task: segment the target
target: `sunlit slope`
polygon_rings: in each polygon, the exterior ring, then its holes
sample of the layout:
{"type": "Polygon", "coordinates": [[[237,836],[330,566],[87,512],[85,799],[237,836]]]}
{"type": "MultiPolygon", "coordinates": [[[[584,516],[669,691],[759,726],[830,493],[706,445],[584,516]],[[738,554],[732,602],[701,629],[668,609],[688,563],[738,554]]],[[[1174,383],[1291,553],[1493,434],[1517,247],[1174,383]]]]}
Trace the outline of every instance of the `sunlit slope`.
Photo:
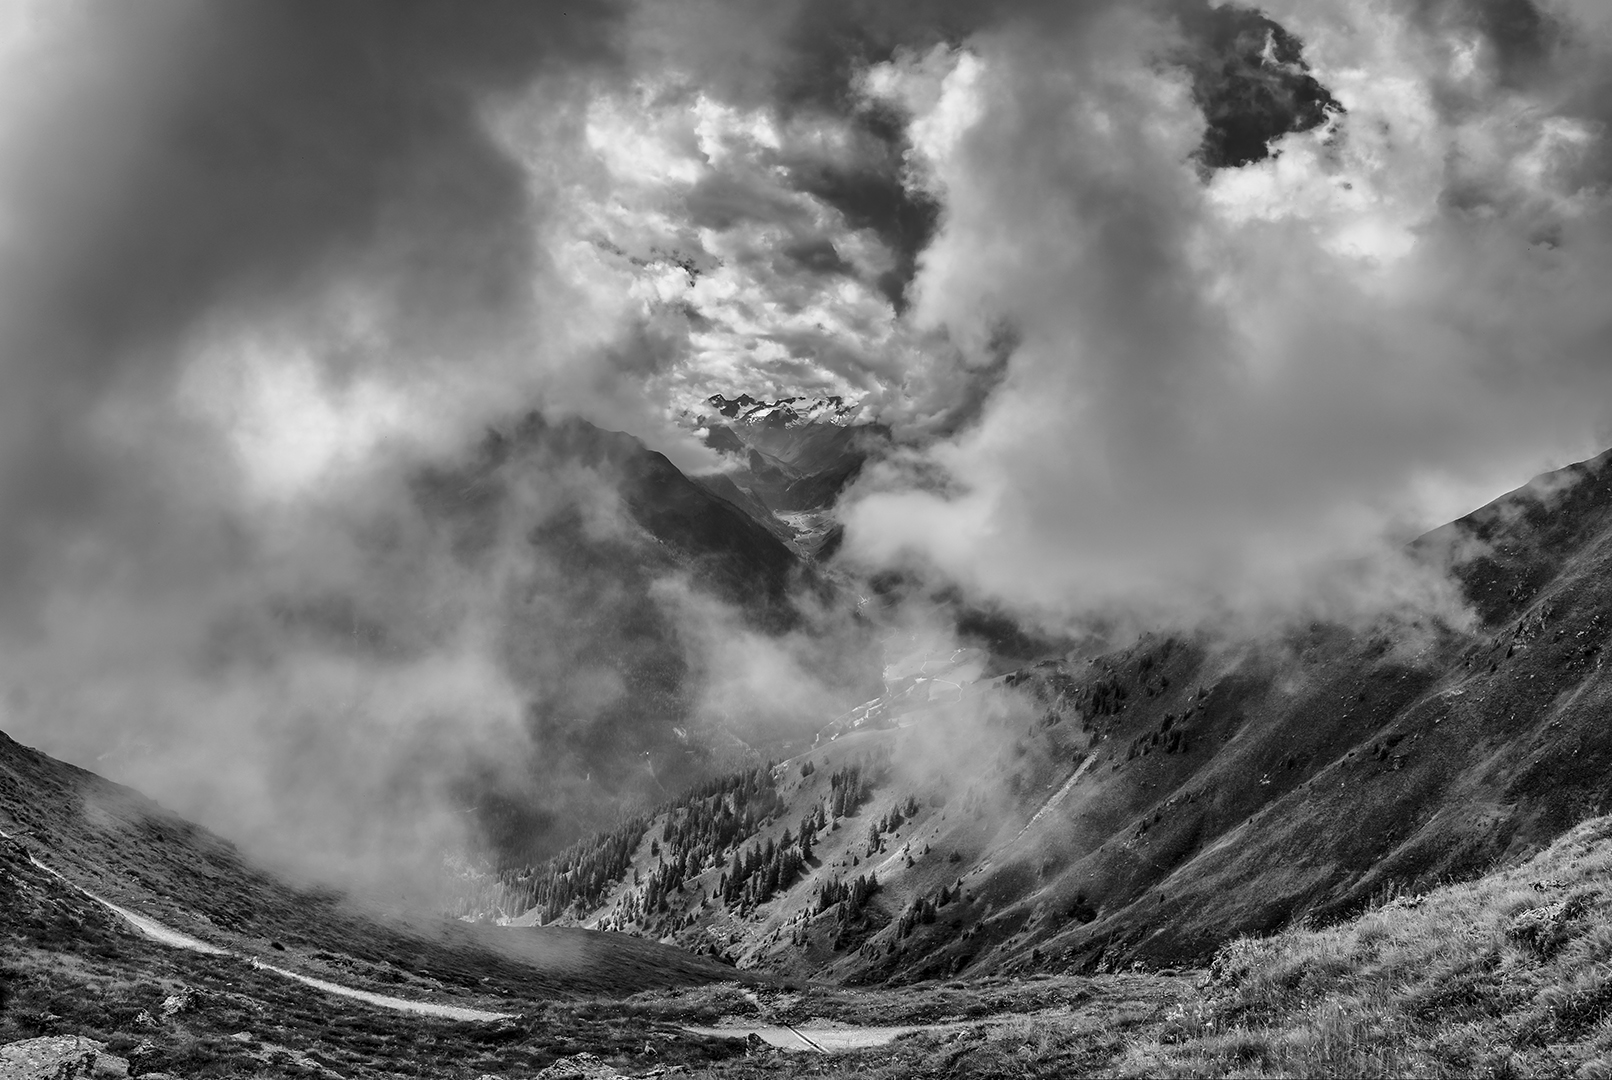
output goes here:
{"type": "Polygon", "coordinates": [[[1267,939],[1234,942],[1216,957],[1208,985],[1192,1004],[1170,1016],[1155,1042],[1139,1044],[1116,1071],[1153,1076],[1266,1075],[1603,1075],[1612,1046],[1612,935],[1607,928],[1612,909],[1612,820],[1600,816],[1569,831],[1541,853],[1514,868],[1421,895],[1400,897],[1353,920],[1323,929],[1294,928],[1267,939]]]}

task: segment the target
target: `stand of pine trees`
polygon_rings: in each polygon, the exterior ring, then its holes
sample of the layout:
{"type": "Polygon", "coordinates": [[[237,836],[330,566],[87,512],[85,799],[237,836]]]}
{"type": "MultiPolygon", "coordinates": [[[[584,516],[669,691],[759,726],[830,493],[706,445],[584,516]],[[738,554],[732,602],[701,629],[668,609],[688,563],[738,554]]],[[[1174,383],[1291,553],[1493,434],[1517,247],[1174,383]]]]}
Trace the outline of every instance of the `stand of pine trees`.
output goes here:
{"type": "Polygon", "coordinates": [[[903,824],[917,815],[919,808],[916,798],[909,796],[905,803],[894,807],[879,819],[870,824],[866,854],[870,857],[880,850],[880,842],[883,834],[897,830],[903,824]]]}
{"type": "Polygon", "coordinates": [[[791,887],[805,871],[810,851],[809,834],[804,833],[798,843],[793,843],[786,828],[781,845],[769,838],[764,848],[758,841],[747,852],[735,853],[732,867],[719,886],[719,892],[727,905],[747,912],[759,904],[768,902],[774,895],[791,887]]]}
{"type": "Polygon", "coordinates": [[[690,789],[680,797],[648,814],[631,817],[615,828],[580,840],[538,867],[509,868],[499,875],[501,890],[499,908],[511,914],[539,908],[545,924],[566,914],[577,919],[599,906],[610,889],[623,878],[651,820],[663,813],[668,817],[657,845],[660,862],[649,876],[644,915],[663,909],[665,897],[682,886],[683,881],[718,863],[724,851],[754,834],[765,820],[783,811],[770,765],[715,778],[690,789]]]}
{"type": "Polygon", "coordinates": [[[543,922],[549,922],[568,912],[577,916],[599,904],[610,887],[623,876],[648,826],[648,817],[636,816],[628,819],[614,829],[577,842],[550,859],[541,869],[526,867],[500,874],[504,887],[503,907],[506,912],[517,913],[540,907],[543,922]]]}
{"type": "MultiPolygon", "coordinates": [[[[497,907],[509,915],[537,908],[544,923],[563,917],[580,918],[598,908],[631,867],[633,856],[653,820],[665,815],[658,837],[650,840],[656,864],[603,922],[616,929],[663,927],[669,898],[700,873],[726,865],[727,869],[711,898],[746,913],[793,886],[810,868],[816,836],[839,818],[856,814],[883,776],[889,761],[875,757],[848,765],[831,775],[829,797],[800,818],[798,837],[785,831],[781,843],[757,841],[745,846],[768,822],[778,819],[784,808],[771,763],[702,782],[650,813],[626,819],[614,829],[580,840],[541,865],[506,869],[497,876],[497,907]]],[[[904,821],[901,807],[875,823],[884,832],[904,821]]],[[[909,799],[905,817],[916,814],[916,803],[909,799]]]]}

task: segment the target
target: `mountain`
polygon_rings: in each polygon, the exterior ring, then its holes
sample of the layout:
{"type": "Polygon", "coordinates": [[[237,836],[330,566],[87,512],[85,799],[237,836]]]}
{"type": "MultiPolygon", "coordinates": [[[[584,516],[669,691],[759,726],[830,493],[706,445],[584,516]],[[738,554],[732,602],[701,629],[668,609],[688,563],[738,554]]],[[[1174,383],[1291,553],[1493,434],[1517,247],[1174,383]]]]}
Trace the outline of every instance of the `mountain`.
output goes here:
{"type": "Polygon", "coordinates": [[[787,538],[805,558],[825,558],[833,553],[828,544],[834,529],[832,509],[840,494],[856,480],[867,463],[885,452],[891,443],[888,428],[860,420],[861,406],[847,405],[841,397],[760,400],[743,393],[734,399],[715,394],[706,401],[707,410],[686,418],[708,447],[726,456],[729,464],[724,471],[699,478],[708,488],[787,538]]]}
{"type": "MultiPolygon", "coordinates": [[[[878,989],[755,977],[627,934],[530,927],[489,928],[400,915],[283,884],[242,861],[232,848],[130,791],[0,738],[0,1075],[28,1080],[68,1076],[441,1077],[450,1080],[648,1076],[921,1076],[1058,1078],[1075,1075],[1596,1075],[1612,1050],[1607,972],[1612,816],[1588,819],[1532,858],[1464,883],[1383,897],[1361,916],[1318,928],[1294,926],[1266,938],[1230,941],[1203,971],[948,980],[878,989]]],[[[885,896],[863,878],[818,919],[838,924],[822,951],[878,951],[863,927],[885,896]]],[[[904,912],[895,924],[910,937],[965,914],[975,902],[967,894],[904,912]]],[[[691,797],[764,795],[756,774],[691,797]]],[[[842,774],[835,791],[860,789],[842,774]]]]}
{"type": "Polygon", "coordinates": [[[620,859],[621,876],[574,911],[543,914],[573,924],[615,927],[724,955],[742,966],[860,983],[1045,970],[1092,971],[1206,962],[1231,936],[1359,913],[1379,897],[1472,876],[1537,851],[1580,819],[1612,808],[1612,734],[1605,725],[1612,688],[1602,669],[1612,613],[1612,458],[1606,455],[1540,479],[1413,544],[1416,557],[1451,565],[1479,618],[1470,628],[1388,619],[1369,630],[1319,622],[1281,631],[1265,642],[1226,642],[1210,636],[1145,635],[1128,648],[1079,662],[1055,657],[994,678],[906,681],[827,729],[817,748],[716,788],[698,788],[649,816],[620,859]]]}
{"type": "MultiPolygon", "coordinates": [[[[697,723],[695,674],[677,621],[656,590],[673,579],[724,605],[757,635],[774,635],[799,628],[791,589],[813,587],[812,571],[788,545],[739,508],[691,479],[635,438],[573,419],[553,423],[534,413],[510,430],[490,434],[471,459],[453,468],[430,470],[414,479],[414,493],[424,515],[446,533],[455,556],[472,575],[507,580],[500,629],[507,668],[526,694],[534,754],[517,783],[492,771],[463,778],[465,802],[475,806],[495,857],[523,861],[546,856],[590,829],[603,827],[625,808],[650,802],[755,753],[730,732],[697,723]]],[[[789,736],[757,728],[752,737],[789,736]]]]}
{"type": "MultiPolygon", "coordinates": [[[[382,1076],[427,1074],[446,1078],[514,1068],[527,1076],[584,1044],[599,1052],[633,1056],[653,1041],[681,1060],[698,1062],[742,1052],[742,1043],[696,1037],[680,1027],[641,1018],[628,1025],[575,1011],[585,1002],[736,979],[733,969],[633,937],[577,931],[491,928],[394,911],[286,883],[247,862],[231,845],[130,790],[0,736],[0,1044],[53,1036],[91,1039],[119,1061],[106,1075],[261,1076],[305,1075],[382,1076]]],[[[9,1057],[0,1052],[0,1076],[67,1075],[8,1071],[9,1057]]]]}
{"type": "MultiPolygon", "coordinates": [[[[1539,479],[1414,543],[1415,556],[1451,568],[1478,616],[1470,627],[1391,619],[1369,629],[1317,623],[1276,631],[1263,643],[1146,634],[1126,648],[1090,658],[1052,657],[994,676],[984,647],[892,658],[882,695],[826,725],[807,752],[718,772],[542,862],[513,864],[476,885],[473,923],[420,916],[286,883],[252,866],[229,845],[127,789],[0,739],[0,1041],[85,1036],[141,1073],[394,1075],[404,1060],[446,1076],[524,1075],[582,1050],[636,1063],[719,1064],[745,1047],[699,1026],[736,1015],[914,1019],[919,1035],[858,1060],[936,1074],[999,1075],[1030,1025],[1047,1034],[1038,1060],[1080,1069],[1120,1067],[1101,1025],[1125,1031],[1131,1070],[1237,1067],[1221,1033],[1233,1031],[1264,1060],[1319,1063],[1260,1025],[1299,1032],[1324,994],[1364,1054],[1385,1008],[1424,1058],[1475,1069],[1490,1045],[1536,1046],[1518,1061],[1591,1060],[1611,1000],[1590,969],[1612,960],[1602,939],[1612,746],[1603,659],[1612,611],[1612,454],[1539,479]],[[1433,1037],[1461,1022],[1479,1025],[1465,1042],[1433,1037]],[[706,991],[684,989],[748,979],[791,981],[706,991]],[[353,1012],[329,1007],[346,992],[369,994],[353,1012]],[[1209,964],[1196,984],[1171,972],[1209,964]],[[1460,918],[1459,950],[1440,936],[1460,918]]],[[[479,475],[490,485],[532,451],[641,469],[631,442],[547,424],[489,454],[479,475]]],[[[736,1075],[790,1074],[790,1063],[745,1060],[736,1075]]],[[[622,505],[683,506],[623,484],[622,505]]]]}

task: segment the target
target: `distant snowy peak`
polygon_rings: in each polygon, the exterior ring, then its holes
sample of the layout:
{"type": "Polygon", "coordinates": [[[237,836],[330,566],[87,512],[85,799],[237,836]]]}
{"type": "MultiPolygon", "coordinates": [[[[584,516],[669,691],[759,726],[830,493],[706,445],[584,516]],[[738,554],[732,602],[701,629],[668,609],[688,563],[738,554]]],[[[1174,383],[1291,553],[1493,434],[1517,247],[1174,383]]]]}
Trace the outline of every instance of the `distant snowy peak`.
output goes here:
{"type": "Polygon", "coordinates": [[[826,424],[846,426],[856,423],[862,411],[861,404],[848,404],[840,395],[823,398],[789,397],[769,401],[756,399],[745,393],[732,399],[716,393],[707,399],[707,404],[723,417],[737,423],[775,427],[795,427],[811,424],[826,424]]]}

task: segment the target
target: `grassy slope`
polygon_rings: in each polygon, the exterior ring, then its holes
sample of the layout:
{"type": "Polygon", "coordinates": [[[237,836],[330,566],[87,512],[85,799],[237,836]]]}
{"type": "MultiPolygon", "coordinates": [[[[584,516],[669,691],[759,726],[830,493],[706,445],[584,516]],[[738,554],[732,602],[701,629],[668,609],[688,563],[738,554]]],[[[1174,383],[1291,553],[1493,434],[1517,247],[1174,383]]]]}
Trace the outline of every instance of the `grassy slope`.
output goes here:
{"type": "MultiPolygon", "coordinates": [[[[79,1034],[107,1042],[113,1052],[132,1059],[139,1071],[167,1070],[188,1077],[268,1077],[316,1075],[321,1066],[347,1077],[429,1076],[455,1080],[508,1070],[527,1075],[558,1057],[585,1049],[628,1066],[640,1061],[646,1044],[655,1044],[666,1059],[699,1062],[738,1050],[720,1040],[692,1039],[668,1025],[643,1019],[613,1020],[576,999],[499,1001],[519,1018],[499,1024],[468,1024],[403,1015],[337,999],[252,967],[243,960],[200,955],[155,944],[132,930],[107,910],[29,863],[24,845],[0,841],[0,1043],[48,1034],[79,1034]],[[186,1009],[165,1015],[164,1001],[184,991],[191,995],[186,1009]]],[[[346,972],[341,981],[438,1001],[455,998],[421,985],[393,986],[346,972]]],[[[517,987],[483,986],[485,992],[512,994],[517,987]]]]}
{"type": "Polygon", "coordinates": [[[1204,998],[1170,1018],[1157,1043],[1136,1046],[1119,1068],[1140,1075],[1574,1075],[1612,1076],[1612,817],[1585,822],[1521,866],[1418,896],[1407,896],[1333,928],[1288,930],[1268,939],[1236,942],[1218,954],[1204,998]]]}
{"type": "Polygon", "coordinates": [[[74,883],[189,934],[250,955],[256,954],[320,977],[437,993],[542,999],[560,995],[629,993],[653,986],[675,986],[733,977],[730,969],[651,942],[560,928],[509,930],[363,908],[330,891],[297,889],[245,862],[233,846],[127,788],[24,747],[0,733],[0,828],[36,850],[43,860],[74,883]]]}
{"type": "MultiPolygon", "coordinates": [[[[720,987],[631,999],[625,1008],[656,1019],[708,1022],[720,1015],[754,1018],[754,1022],[964,1023],[812,1064],[813,1075],[880,1080],[910,1077],[1229,1076],[1612,1076],[1612,816],[1583,822],[1533,859],[1473,881],[1400,897],[1328,928],[1290,928],[1269,937],[1238,939],[1219,951],[1210,970],[1176,977],[1144,974],[978,980],[895,990],[813,989],[803,993],[745,994],[720,987]]],[[[723,1078],[801,1074],[800,1058],[760,1055],[697,1066],[693,1075],[723,1078]]]]}
{"type": "MultiPolygon", "coordinates": [[[[0,828],[14,838],[0,844],[0,1042],[58,1032],[106,1039],[118,1053],[149,1040],[152,1062],[167,1062],[186,1076],[282,1075],[295,1054],[309,1053],[346,1076],[396,1075],[475,1076],[494,1070],[465,1063],[506,1061],[533,1067],[580,1048],[630,1061],[657,1032],[630,1025],[575,1020],[579,1000],[735,978],[732,969],[638,938],[568,929],[506,929],[369,911],[328,892],[296,889],[252,867],[227,843],[118,785],[0,737],[0,828]],[[30,852],[78,885],[187,933],[268,962],[346,985],[402,997],[520,1014],[515,1022],[493,1026],[422,1020],[332,998],[229,958],[201,956],[151,943],[87,897],[29,863],[30,852]],[[161,1020],[161,1003],[183,985],[204,991],[205,1007],[161,1020]],[[265,1042],[289,1048],[272,1065],[262,1063],[265,1042]],[[142,1010],[160,1019],[155,1023],[136,1022],[142,1010]]],[[[726,1052],[718,1041],[678,1041],[677,1054],[695,1059],[726,1052]]]]}
{"type": "Polygon", "coordinates": [[[1462,551],[1456,570],[1482,621],[1466,632],[1421,622],[1364,629],[1318,624],[1277,631],[1261,646],[1238,649],[1146,636],[1130,648],[1083,664],[1037,665],[1016,680],[1034,701],[981,697],[957,707],[930,707],[914,728],[853,733],[783,764],[778,775],[787,811],[761,835],[775,838],[825,795],[828,772],[879,748],[896,764],[869,804],[818,839],[817,866],[793,891],[741,919],[715,905],[693,910],[720,875],[691,884],[689,944],[715,943],[744,965],[865,983],[988,973],[1119,970],[1139,959],[1155,967],[1202,963],[1232,934],[1274,931],[1301,917],[1332,919],[1356,912],[1387,891],[1462,879],[1539,849],[1577,820],[1612,809],[1603,777],[1612,772],[1612,741],[1603,719],[1612,704],[1603,651],[1612,627],[1612,470],[1600,458],[1543,479],[1419,541],[1423,552],[1462,551]],[[807,910],[824,877],[863,873],[875,865],[883,885],[865,929],[832,950],[835,933],[807,910]],[[967,899],[903,938],[892,925],[911,900],[962,878],[967,899]],[[864,848],[868,823],[911,794],[924,809],[870,861],[864,848]],[[1083,765],[1067,796],[1030,828],[1022,828],[1083,765]],[[806,757],[818,767],[810,780],[799,775],[806,757]]]}

